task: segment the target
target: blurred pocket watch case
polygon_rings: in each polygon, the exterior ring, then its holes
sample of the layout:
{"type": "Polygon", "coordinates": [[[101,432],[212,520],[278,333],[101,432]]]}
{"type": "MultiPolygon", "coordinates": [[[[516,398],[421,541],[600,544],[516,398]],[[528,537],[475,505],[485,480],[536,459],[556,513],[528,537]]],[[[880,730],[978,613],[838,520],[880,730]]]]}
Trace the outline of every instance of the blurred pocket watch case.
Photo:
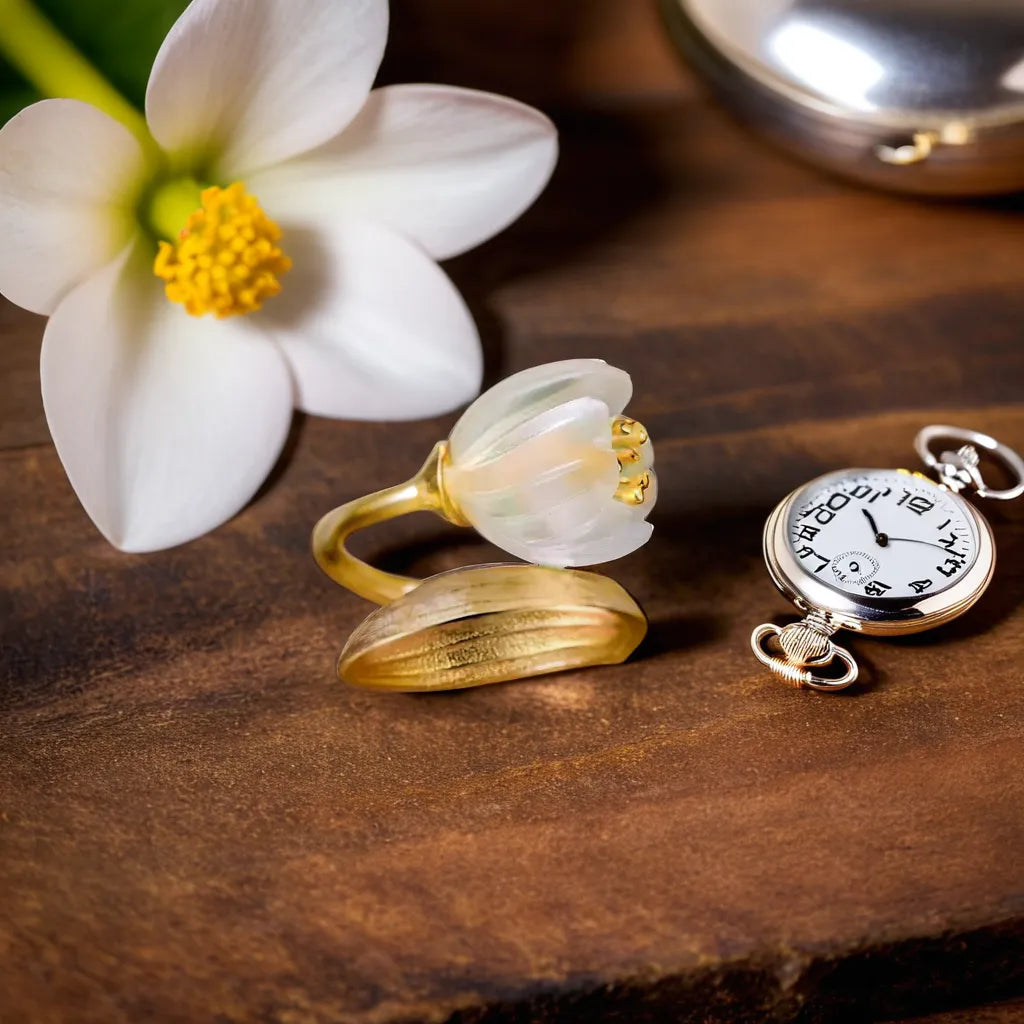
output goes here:
{"type": "Polygon", "coordinates": [[[806,160],[837,173],[882,188],[932,195],[981,195],[1024,190],[1024,2],[1020,0],[660,0],[672,36],[692,64],[736,113],[753,127],[806,160]]]}

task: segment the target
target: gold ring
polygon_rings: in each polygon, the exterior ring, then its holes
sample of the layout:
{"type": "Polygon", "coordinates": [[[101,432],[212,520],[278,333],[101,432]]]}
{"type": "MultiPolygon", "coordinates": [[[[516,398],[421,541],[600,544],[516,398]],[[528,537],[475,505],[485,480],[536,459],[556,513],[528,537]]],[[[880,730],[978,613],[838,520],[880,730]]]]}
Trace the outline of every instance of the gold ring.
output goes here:
{"type": "Polygon", "coordinates": [[[658,492],[652,445],[644,426],[622,414],[633,390],[627,373],[596,359],[575,359],[534,367],[505,379],[476,400],[457,422],[448,440],[438,443],[418,473],[407,482],[349,502],[327,513],[312,530],[312,550],[317,563],[334,582],[381,606],[352,634],[337,663],[340,679],[374,689],[420,691],[458,688],[625,660],[647,632],[646,618],[634,599],[612,579],[569,567],[607,562],[644,545],[653,530],[647,519],[658,492]],[[432,511],[456,525],[474,527],[483,537],[527,563],[467,567],[422,581],[378,569],[352,555],[344,544],[353,532],[414,511],[432,511]]]}

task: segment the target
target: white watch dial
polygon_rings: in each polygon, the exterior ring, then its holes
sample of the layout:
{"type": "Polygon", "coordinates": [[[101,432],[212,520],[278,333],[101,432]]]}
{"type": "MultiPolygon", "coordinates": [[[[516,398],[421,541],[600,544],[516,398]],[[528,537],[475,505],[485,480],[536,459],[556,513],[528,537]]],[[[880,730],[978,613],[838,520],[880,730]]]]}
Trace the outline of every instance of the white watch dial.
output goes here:
{"type": "Polygon", "coordinates": [[[961,500],[923,478],[895,470],[858,470],[810,485],[794,502],[786,524],[787,541],[795,557],[808,574],[834,589],[859,598],[920,598],[939,593],[955,584],[973,566],[978,554],[978,534],[970,512],[961,500]]]}

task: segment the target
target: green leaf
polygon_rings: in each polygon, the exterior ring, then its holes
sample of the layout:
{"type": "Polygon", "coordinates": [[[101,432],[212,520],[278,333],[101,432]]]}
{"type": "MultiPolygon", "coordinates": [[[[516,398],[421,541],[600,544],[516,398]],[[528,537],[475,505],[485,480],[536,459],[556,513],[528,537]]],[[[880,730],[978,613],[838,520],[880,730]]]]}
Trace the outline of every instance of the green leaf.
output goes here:
{"type": "MultiPolygon", "coordinates": [[[[150,68],[164,36],[188,4],[187,0],[42,0],[36,0],[37,7],[128,100],[142,109],[150,68]]],[[[26,105],[40,98],[0,57],[0,124],[26,105]]]]}

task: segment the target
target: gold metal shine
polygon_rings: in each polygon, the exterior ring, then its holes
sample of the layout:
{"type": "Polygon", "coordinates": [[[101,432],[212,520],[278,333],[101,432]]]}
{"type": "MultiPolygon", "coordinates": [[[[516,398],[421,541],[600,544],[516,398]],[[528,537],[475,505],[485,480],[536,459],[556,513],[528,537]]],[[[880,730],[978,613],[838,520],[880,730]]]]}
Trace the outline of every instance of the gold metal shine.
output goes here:
{"type": "Polygon", "coordinates": [[[566,670],[625,661],[647,633],[647,620],[636,602],[613,580],[593,573],[523,564],[468,567],[428,579],[398,600],[375,611],[353,633],[339,657],[338,674],[342,680],[364,688],[395,691],[430,691],[463,688],[566,670]]]}
{"type": "Polygon", "coordinates": [[[321,518],[314,528],[312,536],[312,550],[317,563],[332,580],[362,597],[379,604],[385,604],[398,599],[421,584],[421,580],[377,569],[352,555],[345,546],[345,541],[352,533],[372,525],[416,511],[432,511],[456,525],[469,526],[468,522],[448,496],[443,485],[443,467],[447,460],[447,442],[439,442],[417,474],[405,483],[358,499],[336,508],[321,518]]]}
{"type": "Polygon", "coordinates": [[[349,552],[344,542],[356,531],[411,512],[432,511],[456,525],[471,525],[445,490],[444,472],[448,459],[447,442],[439,442],[417,474],[403,484],[352,501],[327,513],[313,528],[312,549],[317,563],[334,582],[381,606],[351,636],[338,661],[338,677],[353,685],[379,690],[427,691],[463,688],[560,671],[623,662],[646,635],[647,620],[639,606],[617,582],[594,573],[524,564],[466,567],[424,581],[375,568],[349,552]]]}
{"type": "Polygon", "coordinates": [[[641,462],[643,458],[641,450],[644,445],[649,443],[649,435],[645,427],[637,421],[625,416],[618,416],[611,423],[612,446],[621,471],[617,488],[613,496],[618,500],[628,505],[642,505],[646,499],[646,493],[652,483],[650,471],[630,472],[629,467],[641,462]]]}
{"type": "Polygon", "coordinates": [[[642,505],[646,499],[646,493],[651,483],[651,476],[649,472],[645,471],[637,475],[620,477],[620,482],[613,496],[618,500],[630,505],[642,505]]]}

